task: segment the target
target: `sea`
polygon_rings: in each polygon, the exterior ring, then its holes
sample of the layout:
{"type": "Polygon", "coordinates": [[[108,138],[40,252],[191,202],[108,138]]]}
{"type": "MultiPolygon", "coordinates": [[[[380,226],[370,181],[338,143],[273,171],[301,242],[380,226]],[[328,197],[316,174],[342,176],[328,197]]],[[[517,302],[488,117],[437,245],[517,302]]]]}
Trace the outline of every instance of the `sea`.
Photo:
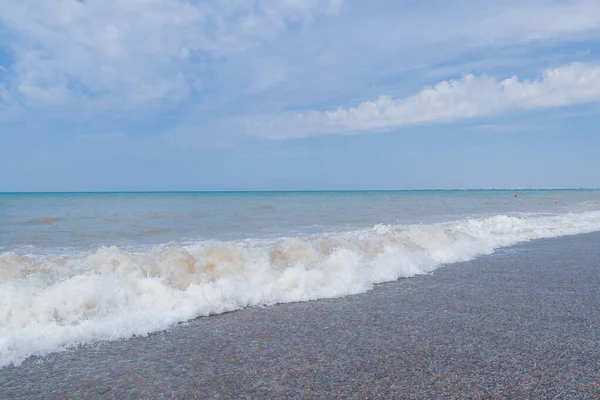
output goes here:
{"type": "Polygon", "coordinates": [[[525,241],[600,231],[600,190],[510,190],[398,191],[222,192],[74,193],[0,193],[0,367],[19,364],[33,355],[40,360],[47,354],[98,341],[125,339],[163,330],[195,318],[251,307],[345,296],[369,291],[377,284],[429,273],[447,264],[470,260],[525,241]]]}

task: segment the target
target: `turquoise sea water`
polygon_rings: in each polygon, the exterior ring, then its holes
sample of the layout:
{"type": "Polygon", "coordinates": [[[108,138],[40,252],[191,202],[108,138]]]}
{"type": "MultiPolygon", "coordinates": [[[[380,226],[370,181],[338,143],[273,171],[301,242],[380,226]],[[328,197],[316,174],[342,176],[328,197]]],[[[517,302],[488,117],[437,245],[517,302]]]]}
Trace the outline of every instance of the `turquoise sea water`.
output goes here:
{"type": "Polygon", "coordinates": [[[445,264],[469,260],[527,240],[600,231],[600,190],[482,190],[470,191],[273,192],[149,193],[42,193],[0,194],[0,367],[21,362],[31,355],[41,356],[82,343],[144,335],[193,318],[253,306],[349,295],[370,290],[378,283],[430,273],[445,264]]]}
{"type": "Polygon", "coordinates": [[[475,216],[518,213],[558,213],[587,211],[600,208],[600,190],[485,190],[459,191],[355,191],[323,192],[165,192],[143,193],[44,193],[0,194],[0,251],[27,251],[34,247],[39,250],[54,248],[91,248],[108,245],[131,246],[162,243],[171,241],[224,240],[272,237],[324,232],[336,232],[371,227],[377,224],[408,224],[441,222],[475,216]]]}

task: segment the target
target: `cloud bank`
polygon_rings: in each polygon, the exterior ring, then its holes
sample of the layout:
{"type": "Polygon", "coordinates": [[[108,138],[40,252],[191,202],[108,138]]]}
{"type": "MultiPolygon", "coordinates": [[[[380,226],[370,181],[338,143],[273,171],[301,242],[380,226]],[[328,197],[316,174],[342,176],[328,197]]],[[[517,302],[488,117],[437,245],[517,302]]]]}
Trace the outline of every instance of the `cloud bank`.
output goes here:
{"type": "Polygon", "coordinates": [[[247,127],[256,135],[272,139],[285,139],[327,134],[350,134],[358,132],[385,130],[408,125],[449,122],[470,118],[488,116],[514,110],[533,110],[581,104],[600,101],[600,65],[593,64],[574,63],[563,67],[545,70],[538,80],[520,80],[515,76],[503,80],[499,80],[485,75],[478,76],[468,74],[457,80],[447,80],[426,88],[411,96],[400,98],[382,96],[375,100],[363,102],[354,107],[346,108],[341,107],[330,111],[308,111],[270,118],[264,117],[247,123],[247,127]]]}
{"type": "Polygon", "coordinates": [[[190,141],[209,142],[237,132],[256,137],[283,138],[376,131],[414,124],[445,122],[515,110],[547,108],[562,105],[586,103],[595,99],[594,86],[579,85],[577,79],[592,80],[598,56],[584,57],[586,49],[557,51],[554,61],[536,59],[536,46],[559,46],[569,43],[596,42],[600,37],[600,2],[593,0],[535,0],[529,1],[461,0],[451,3],[435,0],[426,4],[407,0],[381,0],[344,2],[340,0],[234,0],[212,1],[184,0],[7,0],[0,2],[0,122],[38,121],[38,126],[83,124],[86,131],[144,130],[149,126],[161,126],[147,135],[184,132],[190,141]],[[584,61],[544,72],[538,80],[496,80],[490,76],[522,75],[522,67],[539,70],[545,66],[566,64],[575,60],[584,61]],[[456,76],[463,71],[475,71],[455,80],[445,80],[410,97],[377,96],[384,93],[412,93],[429,83],[456,76]],[[287,110],[308,110],[291,115],[287,110]],[[143,123],[121,126],[132,120],[143,123]],[[509,48],[520,54],[502,53],[509,48]]]}
{"type": "Polygon", "coordinates": [[[0,48],[6,47],[11,59],[0,73],[0,82],[7,81],[7,88],[21,103],[43,107],[51,107],[75,101],[87,103],[93,110],[152,107],[153,104],[172,105],[187,98],[203,88],[205,81],[210,79],[209,70],[215,61],[270,40],[291,26],[308,26],[318,17],[335,14],[342,5],[342,0],[236,0],[201,2],[189,0],[158,0],[150,1],[128,0],[5,0],[0,3],[0,48]]]}

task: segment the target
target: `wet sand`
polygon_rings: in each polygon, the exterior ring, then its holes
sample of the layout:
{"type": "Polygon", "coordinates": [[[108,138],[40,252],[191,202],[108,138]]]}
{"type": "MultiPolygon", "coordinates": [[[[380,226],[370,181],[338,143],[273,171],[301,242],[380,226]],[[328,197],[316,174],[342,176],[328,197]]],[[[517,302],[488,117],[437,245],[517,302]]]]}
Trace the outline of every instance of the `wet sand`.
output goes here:
{"type": "Polygon", "coordinates": [[[261,398],[352,399],[395,398],[418,399],[517,398],[600,399],[600,233],[531,242],[502,250],[494,255],[441,268],[432,274],[381,285],[371,292],[349,297],[250,309],[195,320],[165,332],[121,341],[97,343],[40,359],[30,359],[20,366],[0,369],[0,398],[205,398],[228,399],[261,398]]]}

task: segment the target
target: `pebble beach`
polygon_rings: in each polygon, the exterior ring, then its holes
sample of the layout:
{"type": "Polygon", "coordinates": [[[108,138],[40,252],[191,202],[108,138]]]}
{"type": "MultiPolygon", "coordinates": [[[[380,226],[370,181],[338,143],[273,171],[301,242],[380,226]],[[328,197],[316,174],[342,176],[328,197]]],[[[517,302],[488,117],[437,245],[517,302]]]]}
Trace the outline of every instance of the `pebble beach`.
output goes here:
{"type": "Polygon", "coordinates": [[[332,399],[404,398],[409,399],[503,399],[516,398],[593,399],[600,395],[600,233],[532,241],[507,248],[473,261],[448,265],[430,274],[379,285],[367,293],[340,298],[253,308],[197,319],[151,335],[113,342],[98,342],[41,358],[32,357],[19,366],[0,369],[0,398],[97,398],[332,399]]]}

